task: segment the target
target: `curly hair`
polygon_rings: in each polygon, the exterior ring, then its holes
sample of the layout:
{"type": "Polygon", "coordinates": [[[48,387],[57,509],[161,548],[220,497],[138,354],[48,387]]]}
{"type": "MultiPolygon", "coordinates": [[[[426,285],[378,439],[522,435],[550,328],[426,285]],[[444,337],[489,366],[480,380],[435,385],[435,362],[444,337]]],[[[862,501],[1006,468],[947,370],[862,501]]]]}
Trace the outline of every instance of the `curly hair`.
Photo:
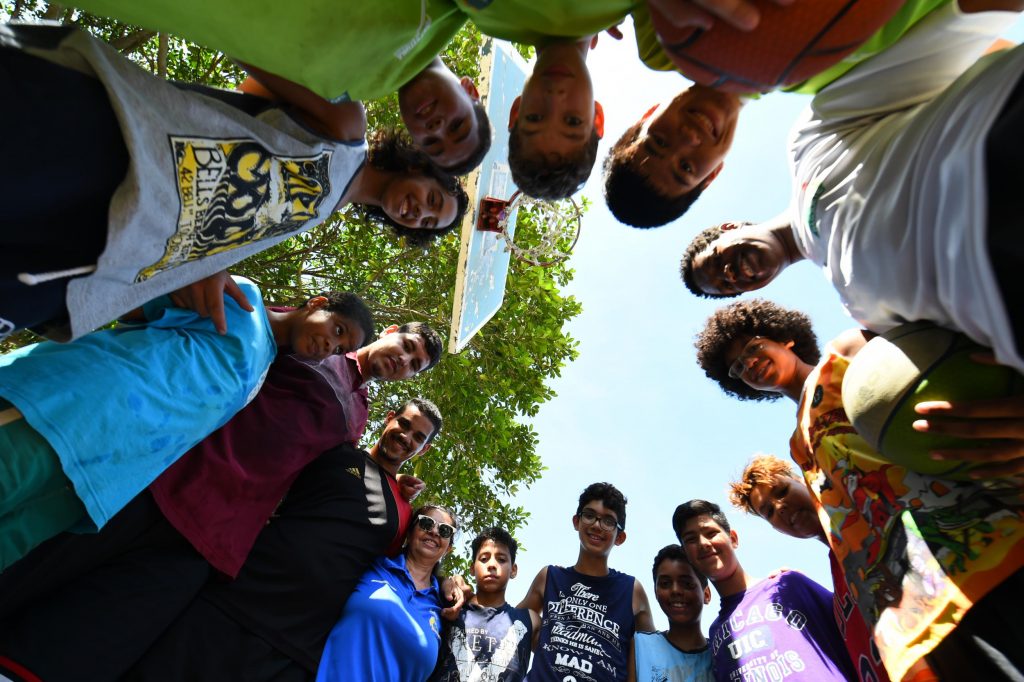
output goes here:
{"type": "MultiPolygon", "coordinates": [[[[357,324],[364,335],[363,347],[375,339],[375,324],[373,315],[361,297],[351,292],[326,291],[317,295],[327,299],[326,311],[340,315],[357,324]]],[[[306,306],[313,297],[303,302],[300,307],[306,306]]]]}
{"type": "Polygon", "coordinates": [[[697,360],[707,377],[717,382],[726,394],[745,400],[774,400],[782,397],[780,393],[753,389],[740,379],[729,376],[729,363],[726,354],[735,340],[759,336],[778,342],[794,342],[793,351],[804,363],[816,365],[820,358],[820,350],[808,316],[798,311],[784,308],[773,302],[759,298],[737,302],[720,308],[711,315],[696,340],[697,360]]]}
{"type": "Polygon", "coordinates": [[[490,122],[485,108],[480,101],[474,101],[473,108],[478,130],[478,145],[466,159],[450,167],[441,167],[441,170],[454,176],[460,176],[465,175],[480,165],[492,145],[492,132],[490,122]]]}
{"type": "Polygon", "coordinates": [[[613,485],[606,482],[600,482],[589,485],[579,497],[576,515],[580,515],[585,505],[592,501],[598,500],[607,508],[616,513],[620,527],[624,530],[626,525],[626,510],[627,498],[613,485]]]}
{"type": "Polygon", "coordinates": [[[705,188],[703,184],[674,199],[663,196],[652,187],[647,178],[633,168],[636,152],[633,146],[642,124],[641,120],[626,131],[612,147],[603,165],[604,195],[607,206],[615,218],[621,223],[638,228],[650,228],[662,226],[682,216],[699,197],[705,188]]]}
{"type": "Polygon", "coordinates": [[[599,138],[596,129],[592,130],[590,139],[576,153],[566,157],[554,164],[549,163],[541,154],[527,156],[522,148],[522,137],[516,123],[510,131],[508,160],[513,180],[518,188],[525,194],[536,199],[555,200],[566,198],[575,193],[589,178],[595,162],[599,138]]]}
{"type": "Polygon", "coordinates": [[[680,276],[687,289],[693,294],[699,297],[711,299],[720,298],[729,298],[737,295],[710,294],[703,291],[696,283],[693,273],[693,260],[717,239],[723,233],[722,224],[707,228],[696,235],[683,253],[680,264],[680,276]]]}
{"type": "Polygon", "coordinates": [[[739,480],[730,482],[728,488],[729,501],[733,506],[750,514],[761,516],[753,507],[750,498],[753,489],[759,484],[774,485],[776,477],[784,477],[799,480],[791,464],[773,455],[762,454],[754,456],[744,469],[739,480]]]}
{"type": "Polygon", "coordinates": [[[702,588],[708,587],[708,579],[689,559],[686,554],[684,549],[678,544],[672,544],[662,548],[655,557],[652,569],[652,573],[655,586],[657,586],[658,576],[658,570],[661,563],[667,560],[675,560],[690,566],[698,580],[702,588]]]}
{"type": "Polygon", "coordinates": [[[370,137],[367,163],[376,170],[410,175],[419,174],[435,179],[445,192],[457,201],[457,212],[451,223],[432,229],[410,228],[396,223],[380,206],[356,204],[356,214],[382,226],[389,226],[398,237],[404,237],[411,245],[426,246],[450,231],[461,222],[469,204],[469,199],[460,181],[452,175],[434,165],[426,154],[415,147],[409,137],[395,128],[379,129],[370,137]]]}
{"type": "Polygon", "coordinates": [[[433,402],[424,398],[415,397],[410,399],[395,411],[396,416],[400,416],[411,406],[416,407],[431,423],[433,427],[433,431],[426,440],[424,445],[431,443],[441,430],[443,423],[443,419],[439,409],[433,402]]]}
{"type": "Polygon", "coordinates": [[[417,321],[404,324],[397,329],[398,333],[418,334],[423,337],[424,346],[429,357],[430,361],[427,366],[420,370],[420,373],[425,372],[433,367],[439,362],[443,349],[443,345],[440,335],[431,327],[426,323],[417,321]]]}

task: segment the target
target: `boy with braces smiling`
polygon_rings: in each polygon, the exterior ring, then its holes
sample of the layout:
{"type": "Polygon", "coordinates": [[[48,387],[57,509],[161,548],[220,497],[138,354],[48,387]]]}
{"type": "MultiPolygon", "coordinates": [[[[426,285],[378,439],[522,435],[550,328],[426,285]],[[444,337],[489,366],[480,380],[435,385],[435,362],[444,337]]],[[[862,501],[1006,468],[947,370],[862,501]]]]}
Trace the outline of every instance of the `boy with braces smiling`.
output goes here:
{"type": "Polygon", "coordinates": [[[626,681],[629,646],[635,631],[654,631],[648,598],[641,584],[633,577],[609,568],[608,557],[612,548],[625,542],[625,507],[627,500],[619,490],[609,483],[593,483],[580,496],[573,524],[579,536],[580,548],[576,564],[571,567],[547,566],[539,572],[519,608],[527,608],[541,616],[542,621],[532,667],[527,678],[532,682],[558,682],[578,676],[582,679],[626,681]]]}

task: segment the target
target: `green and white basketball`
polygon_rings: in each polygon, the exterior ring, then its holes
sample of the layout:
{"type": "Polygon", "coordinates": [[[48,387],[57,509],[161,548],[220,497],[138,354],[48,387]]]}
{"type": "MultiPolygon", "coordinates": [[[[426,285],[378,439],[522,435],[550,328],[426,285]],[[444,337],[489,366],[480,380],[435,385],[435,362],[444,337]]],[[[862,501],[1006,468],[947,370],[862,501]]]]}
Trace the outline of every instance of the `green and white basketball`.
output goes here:
{"type": "Polygon", "coordinates": [[[917,472],[954,479],[967,479],[969,470],[977,463],[951,460],[932,460],[929,453],[933,450],[977,446],[985,442],[914,431],[910,424],[921,417],[913,409],[917,403],[935,400],[947,400],[954,403],[995,398],[1024,393],[1024,378],[1018,372],[1003,366],[979,364],[971,359],[971,354],[988,350],[960,334],[929,323],[918,322],[900,326],[868,342],[853,359],[844,377],[842,392],[844,407],[857,432],[879,452],[883,459],[917,472]]]}

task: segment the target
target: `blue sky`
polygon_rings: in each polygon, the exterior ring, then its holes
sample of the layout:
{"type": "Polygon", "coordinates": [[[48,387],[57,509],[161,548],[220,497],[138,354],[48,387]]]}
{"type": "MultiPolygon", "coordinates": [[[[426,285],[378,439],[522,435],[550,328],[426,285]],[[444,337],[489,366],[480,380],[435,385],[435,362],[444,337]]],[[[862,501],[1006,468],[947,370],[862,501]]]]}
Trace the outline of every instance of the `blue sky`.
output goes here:
{"type": "MultiPolygon", "coordinates": [[[[771,452],[787,458],[789,438],[795,425],[795,404],[784,398],[774,403],[746,403],[725,397],[696,365],[692,339],[719,303],[695,299],[678,279],[678,260],[695,232],[727,219],[767,220],[788,206],[790,185],[785,158],[785,141],[789,126],[810,98],[778,93],[747,104],[742,113],[734,144],[721,175],[682,219],[661,229],[642,231],[619,225],[604,207],[597,168],[583,192],[593,201],[571,263],[577,274],[567,291],[583,302],[583,312],[567,329],[580,343],[580,355],[552,385],[559,395],[543,407],[533,424],[540,437],[539,452],[547,468],[539,482],[513,499],[532,513],[529,524],[516,535],[525,548],[518,557],[519,577],[509,585],[508,601],[518,603],[538,570],[546,564],[573,565],[579,544],[570,522],[580,491],[592,481],[611,481],[628,496],[627,541],[611,553],[610,566],[640,578],[651,599],[656,625],[663,630],[668,624],[654,600],[650,568],[659,548],[675,541],[670,518],[677,503],[700,496],[729,508],[724,489],[754,452],[771,452]]],[[[637,60],[628,19],[621,43],[603,36],[588,62],[606,117],[606,136],[598,153],[598,168],[612,142],[650,107],[689,85],[679,74],[651,72],[637,60]]],[[[814,540],[793,540],[774,531],[764,522],[735,510],[727,514],[740,537],[739,557],[747,571],[759,578],[781,566],[799,569],[830,588],[831,580],[825,546],[814,540]]],[[[834,291],[815,266],[800,262],[759,293],[765,297],[809,314],[822,343],[855,324],[844,312],[834,291]]],[[[703,618],[705,633],[719,607],[715,595],[703,618]]],[[[1010,36],[1020,40],[1020,26],[1010,36]]]]}

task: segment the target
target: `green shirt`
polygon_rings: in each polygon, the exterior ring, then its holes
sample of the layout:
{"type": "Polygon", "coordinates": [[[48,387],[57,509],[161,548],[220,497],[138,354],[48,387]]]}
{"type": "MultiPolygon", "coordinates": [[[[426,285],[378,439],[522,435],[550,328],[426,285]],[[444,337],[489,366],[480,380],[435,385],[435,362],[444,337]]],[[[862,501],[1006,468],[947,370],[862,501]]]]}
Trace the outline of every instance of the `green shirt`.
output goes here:
{"type": "MultiPolygon", "coordinates": [[[[815,94],[857,65],[894,44],[923,17],[939,6],[947,4],[953,0],[907,0],[891,19],[851,54],[827,69],[807,80],[784,89],[789,92],[804,94],[815,94]]],[[[675,70],[675,66],[663,49],[652,26],[645,4],[633,11],[633,15],[638,51],[641,60],[651,69],[663,71],[675,70]]]]}
{"type": "Polygon", "coordinates": [[[620,22],[641,3],[637,0],[453,0],[474,23],[482,33],[496,38],[534,45],[541,44],[550,39],[579,39],[598,33],[620,22]]]}
{"type": "Polygon", "coordinates": [[[371,2],[347,2],[343,0],[299,0],[293,3],[282,0],[75,0],[78,7],[90,12],[154,30],[169,32],[307,87],[323,97],[335,101],[375,99],[391,94],[423,70],[462,26],[466,17],[451,0],[375,0],[371,2]]]}

